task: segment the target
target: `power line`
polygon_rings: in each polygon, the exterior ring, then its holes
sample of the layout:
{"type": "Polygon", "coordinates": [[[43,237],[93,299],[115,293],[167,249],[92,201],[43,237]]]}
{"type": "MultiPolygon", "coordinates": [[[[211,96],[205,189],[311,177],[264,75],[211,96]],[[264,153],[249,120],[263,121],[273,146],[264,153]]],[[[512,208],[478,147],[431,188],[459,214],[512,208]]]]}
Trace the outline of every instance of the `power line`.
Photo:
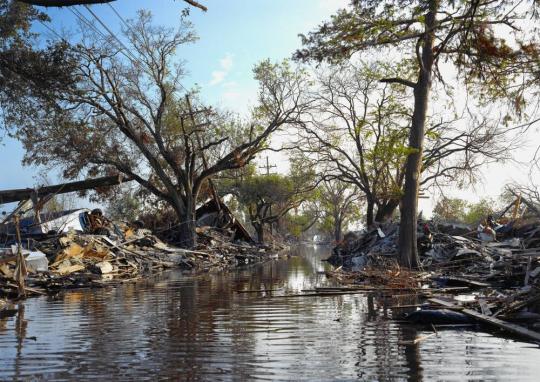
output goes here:
{"type": "MultiPolygon", "coordinates": [[[[122,47],[132,56],[133,55],[131,52],[121,41],[107,26],[91,9],[88,5],[85,4],[84,6],[91,15],[101,24],[114,40],[116,40],[120,45],[122,47]]],[[[137,61],[136,57],[135,60],[137,61]]]]}
{"type": "Polygon", "coordinates": [[[61,35],[52,28],[50,27],[44,22],[42,20],[38,20],[43,26],[56,36],[61,40],[65,42],[67,42],[61,35]]]}
{"type": "MultiPolygon", "coordinates": [[[[89,27],[99,35],[104,41],[109,41],[109,38],[90,21],[87,17],[74,7],[68,7],[71,13],[72,13],[83,23],[89,27]]],[[[138,62],[137,58],[132,55],[132,54],[118,39],[108,28],[106,28],[109,32],[112,38],[118,42],[122,46],[116,46],[119,50],[125,57],[131,61],[138,62]]],[[[98,22],[103,25],[100,19],[98,22]]]]}
{"type": "Polygon", "coordinates": [[[93,30],[100,36],[105,39],[106,39],[106,37],[100,30],[95,27],[96,26],[74,7],[68,7],[68,10],[77,18],[84,24],[91,28],[93,30]]]}
{"type": "Polygon", "coordinates": [[[113,11],[116,15],[121,21],[128,29],[131,29],[129,25],[125,20],[113,6],[111,3],[107,3],[107,4],[113,11]]]}

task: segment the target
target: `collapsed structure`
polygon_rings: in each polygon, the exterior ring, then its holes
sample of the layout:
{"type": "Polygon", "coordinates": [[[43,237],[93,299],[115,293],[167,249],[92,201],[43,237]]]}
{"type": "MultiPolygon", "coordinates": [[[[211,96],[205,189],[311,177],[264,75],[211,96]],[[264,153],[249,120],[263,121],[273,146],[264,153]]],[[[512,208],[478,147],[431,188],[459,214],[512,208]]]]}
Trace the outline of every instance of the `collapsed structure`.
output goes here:
{"type": "MultiPolygon", "coordinates": [[[[114,221],[105,217],[100,209],[79,209],[48,213],[35,212],[33,216],[22,218],[18,215],[28,203],[26,196],[39,195],[39,191],[24,189],[17,193],[12,191],[0,191],[0,199],[11,201],[22,199],[15,211],[0,223],[0,260],[0,296],[15,297],[30,294],[44,294],[62,289],[101,286],[116,281],[132,280],[164,268],[174,267],[189,271],[199,272],[225,269],[268,259],[283,247],[255,244],[248,232],[222,201],[217,202],[213,199],[197,209],[197,226],[198,244],[195,248],[185,249],[166,243],[162,239],[175,239],[171,235],[178,227],[165,227],[153,232],[145,227],[141,221],[130,222],[114,221]]],[[[56,191],[65,189],[74,190],[71,186],[58,187],[52,186],[56,191]]],[[[112,179],[104,178],[109,185],[112,179]]],[[[95,186],[95,180],[89,184],[95,186]]],[[[83,182],[77,182],[79,187],[83,182]]]]}
{"type": "Polygon", "coordinates": [[[514,321],[524,322],[529,327],[540,331],[540,216],[531,215],[527,218],[517,219],[514,213],[513,219],[502,219],[505,224],[500,224],[494,232],[495,236],[485,235],[484,225],[476,229],[462,225],[444,224],[432,222],[418,222],[418,241],[421,269],[410,271],[399,268],[396,261],[398,250],[398,224],[392,222],[381,225],[359,235],[348,235],[344,241],[334,248],[329,261],[340,268],[331,274],[352,288],[370,285],[390,290],[407,290],[425,299],[416,307],[418,311],[411,315],[410,319],[430,322],[445,312],[435,315],[433,311],[444,307],[459,310],[457,321],[468,319],[485,322],[527,337],[540,342],[540,332],[513,326],[514,321]]]}

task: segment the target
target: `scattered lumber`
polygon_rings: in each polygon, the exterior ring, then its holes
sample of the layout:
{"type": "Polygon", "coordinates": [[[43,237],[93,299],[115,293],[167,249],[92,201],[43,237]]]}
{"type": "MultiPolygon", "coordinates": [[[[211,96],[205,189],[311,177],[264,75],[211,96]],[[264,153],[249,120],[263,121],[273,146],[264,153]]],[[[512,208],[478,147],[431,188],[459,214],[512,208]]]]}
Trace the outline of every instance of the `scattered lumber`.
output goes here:
{"type": "Polygon", "coordinates": [[[461,312],[477,320],[504,330],[521,336],[527,338],[536,342],[540,342],[540,332],[533,331],[521,326],[501,320],[497,318],[485,315],[473,310],[460,307],[451,302],[437,298],[431,298],[427,301],[439,305],[449,309],[460,309],[461,312]]]}

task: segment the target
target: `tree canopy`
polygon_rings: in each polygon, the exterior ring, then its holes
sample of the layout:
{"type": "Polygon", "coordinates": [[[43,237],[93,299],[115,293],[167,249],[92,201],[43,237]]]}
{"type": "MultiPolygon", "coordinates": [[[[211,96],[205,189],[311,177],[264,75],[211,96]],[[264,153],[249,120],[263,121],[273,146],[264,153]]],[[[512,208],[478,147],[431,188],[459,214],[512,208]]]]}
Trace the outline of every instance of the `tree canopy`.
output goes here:
{"type": "Polygon", "coordinates": [[[57,107],[20,127],[18,133],[27,150],[25,162],[29,164],[54,165],[63,168],[65,177],[92,176],[101,174],[122,173],[131,177],[149,192],[170,205],[176,212],[181,223],[182,245],[192,246],[195,240],[194,221],[196,203],[209,178],[223,171],[243,167],[265,148],[267,137],[282,126],[295,123],[305,105],[302,89],[306,80],[286,63],[274,64],[266,60],[255,67],[254,75],[259,84],[258,105],[250,121],[244,121],[229,113],[219,111],[202,104],[180,84],[184,74],[184,66],[176,58],[180,47],[196,40],[196,36],[189,22],[183,17],[176,31],[153,24],[151,14],[141,11],[137,19],[130,21],[123,32],[137,59],[120,55],[120,48],[113,44],[106,44],[92,31],[88,31],[83,42],[70,50],[80,64],[76,69],[77,82],[71,86],[57,89],[53,96],[57,107]]]}

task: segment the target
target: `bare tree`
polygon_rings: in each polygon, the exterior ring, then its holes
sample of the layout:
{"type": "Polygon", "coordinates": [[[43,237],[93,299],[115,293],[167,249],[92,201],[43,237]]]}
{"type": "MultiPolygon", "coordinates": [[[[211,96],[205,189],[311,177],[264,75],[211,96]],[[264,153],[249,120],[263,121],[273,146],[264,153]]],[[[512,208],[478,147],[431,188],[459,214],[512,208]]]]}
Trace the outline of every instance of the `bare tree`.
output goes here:
{"type": "Polygon", "coordinates": [[[210,177],[223,171],[242,167],[251,161],[257,153],[265,148],[265,142],[271,134],[282,126],[295,123],[306,106],[302,96],[305,79],[287,65],[263,62],[254,69],[255,78],[259,81],[259,104],[250,123],[243,122],[227,113],[218,112],[207,107],[192,105],[193,98],[188,95],[180,82],[184,74],[184,68],[175,58],[178,48],[196,39],[189,23],[183,19],[177,31],[152,25],[150,13],[140,12],[138,17],[124,32],[136,59],[128,59],[113,45],[104,44],[93,34],[88,35],[84,43],[74,48],[74,53],[80,62],[77,85],[57,92],[58,107],[55,113],[20,128],[20,136],[27,150],[26,163],[56,165],[64,168],[64,176],[73,178],[85,173],[89,175],[122,173],[132,178],[152,194],[168,203],[175,211],[180,221],[179,230],[182,245],[189,247],[195,245],[195,207],[200,194],[210,177]]]}
{"type": "Polygon", "coordinates": [[[327,177],[337,179],[355,185],[366,197],[366,223],[371,226],[374,221],[381,221],[395,209],[399,202],[400,190],[403,179],[403,154],[406,136],[406,116],[409,111],[406,106],[405,92],[391,85],[379,85],[377,73],[383,67],[367,65],[361,66],[348,65],[320,72],[311,95],[314,99],[314,107],[305,124],[299,131],[300,141],[295,144],[297,149],[309,155],[323,166],[327,177]]]}
{"type": "Polygon", "coordinates": [[[357,192],[356,188],[349,183],[343,182],[336,179],[332,181],[326,180],[321,183],[318,198],[324,226],[327,222],[332,224],[334,241],[338,242],[342,240],[343,229],[347,226],[351,219],[359,215],[360,203],[362,195],[357,192]]]}
{"type": "MultiPolygon", "coordinates": [[[[376,63],[357,65],[349,64],[320,72],[310,95],[314,98],[312,110],[299,130],[300,140],[294,144],[295,149],[307,154],[313,162],[324,170],[327,178],[336,179],[355,185],[366,200],[366,223],[369,227],[375,222],[383,222],[391,217],[399,205],[403,191],[407,156],[411,150],[407,145],[410,116],[413,110],[408,104],[409,94],[401,88],[377,81],[382,76],[391,75],[388,68],[376,63]]],[[[481,117],[474,117],[466,113],[457,120],[452,114],[428,116],[428,127],[426,131],[426,146],[422,160],[420,185],[425,188],[434,185],[442,185],[451,182],[463,186],[475,179],[476,171],[483,164],[492,160],[503,160],[508,158],[513,142],[507,138],[506,131],[498,119],[492,120],[482,116],[483,110],[475,110],[481,117]]]]}

